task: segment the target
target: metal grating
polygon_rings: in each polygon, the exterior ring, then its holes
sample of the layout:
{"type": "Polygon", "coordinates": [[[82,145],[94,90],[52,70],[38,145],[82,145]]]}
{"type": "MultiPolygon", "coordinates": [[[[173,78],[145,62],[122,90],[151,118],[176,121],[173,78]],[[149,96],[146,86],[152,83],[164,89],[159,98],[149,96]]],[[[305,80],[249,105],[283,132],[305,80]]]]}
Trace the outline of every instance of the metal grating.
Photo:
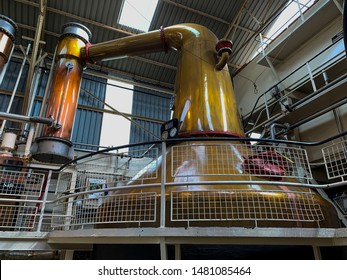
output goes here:
{"type": "Polygon", "coordinates": [[[108,185],[108,187],[115,186],[119,183],[122,184],[130,180],[136,180],[141,174],[141,181],[149,179],[154,179],[158,177],[158,148],[151,148],[151,149],[123,150],[125,151],[118,150],[106,155],[96,155],[95,157],[89,158],[77,164],[76,168],[78,171],[78,180],[76,188],[80,188],[82,189],[89,186],[89,179],[100,179],[100,182],[108,185]],[[152,172],[147,172],[145,177],[143,174],[148,170],[152,172]]]}
{"type": "Polygon", "coordinates": [[[303,179],[307,180],[312,178],[311,172],[306,152],[304,149],[289,147],[276,147],[261,145],[251,147],[245,144],[187,144],[187,145],[172,146],[171,175],[175,177],[200,176],[231,176],[238,175],[251,177],[251,179],[255,176],[276,178],[280,180],[285,177],[290,178],[303,179]]]}
{"type": "Polygon", "coordinates": [[[210,221],[233,220],[256,220],[291,221],[322,221],[324,218],[320,205],[314,202],[314,194],[310,192],[297,192],[265,191],[247,190],[217,191],[177,191],[171,192],[171,221],[210,221]]]}
{"type": "Polygon", "coordinates": [[[332,145],[323,148],[322,151],[325,165],[328,178],[331,179],[342,177],[347,175],[347,141],[340,141],[342,142],[332,144],[332,145]]]}
{"type": "Polygon", "coordinates": [[[155,222],[156,218],[156,199],[157,193],[153,192],[147,192],[127,194],[110,194],[107,192],[96,192],[92,193],[87,193],[71,201],[61,203],[54,208],[52,226],[54,228],[81,226],[98,224],[113,223],[148,222],[155,222]]]}
{"type": "Polygon", "coordinates": [[[0,196],[9,196],[17,198],[25,197],[27,199],[37,199],[40,197],[43,185],[45,175],[36,173],[18,171],[14,171],[0,170],[0,196]]]}
{"type": "Polygon", "coordinates": [[[343,194],[337,196],[333,198],[334,203],[338,206],[344,215],[347,215],[347,193],[343,193],[343,194]]]}
{"type": "Polygon", "coordinates": [[[4,230],[24,230],[33,229],[35,222],[37,211],[38,210],[37,206],[15,205],[14,202],[11,206],[11,202],[6,204],[1,202],[0,207],[0,228],[4,230]]]}

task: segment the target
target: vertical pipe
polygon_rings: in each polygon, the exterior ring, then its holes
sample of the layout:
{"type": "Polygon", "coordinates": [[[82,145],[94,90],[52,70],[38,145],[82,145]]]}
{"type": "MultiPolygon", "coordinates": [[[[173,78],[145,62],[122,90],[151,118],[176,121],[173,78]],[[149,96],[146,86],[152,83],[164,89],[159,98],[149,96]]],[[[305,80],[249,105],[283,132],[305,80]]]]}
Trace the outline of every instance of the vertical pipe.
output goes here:
{"type": "MultiPolygon", "coordinates": [[[[16,24],[9,18],[3,15],[0,15],[0,77],[2,76],[3,77],[2,73],[5,69],[5,66],[9,60],[10,57],[14,48],[15,34],[18,28],[16,24]]],[[[1,78],[0,83],[1,85],[2,80],[1,78]]]]}
{"type": "Polygon", "coordinates": [[[47,106],[46,115],[53,119],[55,123],[51,126],[44,126],[41,133],[41,136],[36,139],[32,149],[32,155],[34,159],[45,162],[54,163],[66,163],[74,157],[73,145],[70,140],[72,132],[74,120],[76,112],[79,93],[83,70],[85,66],[85,62],[81,57],[81,49],[88,44],[91,37],[90,31],[83,25],[76,23],[69,23],[63,26],[63,33],[59,40],[56,52],[56,58],[54,72],[47,106]]]}
{"type": "MultiPolygon", "coordinates": [[[[6,113],[9,113],[18,87],[21,77],[29,51],[30,51],[31,44],[29,43],[24,57],[18,74],[15,85],[14,86],[10,100],[7,108],[6,113]]],[[[5,127],[6,121],[7,120],[4,120],[0,129],[0,136],[1,136],[5,127]]]]}
{"type": "Polygon", "coordinates": [[[31,147],[34,134],[35,128],[35,124],[30,124],[29,132],[27,138],[26,144],[25,147],[25,151],[24,156],[28,156],[30,153],[30,147],[31,147]]]}
{"type": "Polygon", "coordinates": [[[301,1],[295,0],[296,4],[297,2],[299,13],[300,13],[301,21],[304,22],[305,20],[302,10],[302,4],[299,2],[301,1]]]}
{"type": "MultiPolygon", "coordinates": [[[[54,64],[56,57],[56,52],[57,48],[55,48],[51,67],[47,81],[43,98],[40,110],[39,117],[42,117],[43,115],[46,104],[48,97],[49,91],[51,84],[53,73],[54,68],[54,64]]],[[[34,135],[34,138],[36,138],[40,130],[41,126],[42,125],[38,125],[34,135]]]]}
{"type": "Polygon", "coordinates": [[[30,114],[29,109],[29,101],[33,93],[31,89],[32,87],[32,81],[34,74],[36,64],[36,60],[39,48],[40,43],[40,39],[42,35],[42,32],[44,28],[44,23],[47,7],[47,0],[40,0],[38,19],[37,17],[37,23],[34,40],[33,45],[33,49],[30,63],[27,76],[25,91],[23,102],[22,113],[24,115],[28,115],[30,114]]]}
{"type": "MultiPolygon", "coordinates": [[[[30,116],[32,112],[32,110],[34,103],[35,99],[35,95],[37,91],[38,85],[39,87],[39,82],[41,74],[41,69],[36,67],[35,71],[32,86],[31,86],[29,102],[28,107],[28,114],[26,115],[30,116]]],[[[29,128],[29,123],[25,124],[22,131],[22,135],[25,135],[26,132],[29,128]]],[[[41,59],[40,62],[40,67],[43,65],[43,59],[41,59]]],[[[42,49],[39,56],[41,57],[42,53],[42,49]]]]}
{"type": "Polygon", "coordinates": [[[165,206],[166,200],[166,167],[167,169],[166,162],[166,143],[164,140],[162,143],[162,155],[161,162],[162,160],[161,179],[161,192],[160,199],[160,227],[165,229],[166,204],[165,206]]]}
{"type": "Polygon", "coordinates": [[[9,61],[11,60],[14,49],[13,47],[9,56],[8,61],[2,69],[1,71],[0,69],[0,85],[1,85],[3,80],[5,76],[5,74],[9,65],[9,61]]]}

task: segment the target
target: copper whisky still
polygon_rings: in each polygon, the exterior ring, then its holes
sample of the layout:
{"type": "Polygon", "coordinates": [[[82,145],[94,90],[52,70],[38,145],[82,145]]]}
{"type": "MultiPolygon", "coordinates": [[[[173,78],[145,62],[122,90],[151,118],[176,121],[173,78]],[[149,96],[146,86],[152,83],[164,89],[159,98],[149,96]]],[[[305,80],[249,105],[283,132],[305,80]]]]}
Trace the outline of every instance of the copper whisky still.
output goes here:
{"type": "MultiPolygon", "coordinates": [[[[298,216],[306,205],[303,196],[310,196],[314,204],[318,205],[324,219],[319,217],[319,225],[303,219],[297,221],[275,220],[269,219],[255,224],[251,219],[222,219],[218,222],[192,221],[191,226],[203,226],[270,227],[338,227],[338,220],[334,208],[321,197],[305,187],[291,187],[289,183],[300,183],[296,178],[282,178],[276,182],[268,183],[272,171],[278,175],[282,174],[280,169],[287,164],[283,157],[272,152],[264,152],[261,156],[274,157],[280,164],[276,167],[264,168],[265,175],[269,171],[269,176],[260,176],[256,183],[238,184],[237,182],[244,180],[244,175],[257,165],[258,158],[250,155],[251,146],[243,141],[234,141],[244,137],[227,63],[232,46],[231,42],[218,40],[208,28],[194,24],[180,24],[155,31],[91,45],[84,42],[77,55],[78,61],[96,61],[142,54],[157,51],[175,50],[179,52],[179,61],[176,75],[175,90],[176,94],[173,117],[179,121],[178,137],[185,138],[204,137],[207,141],[196,140],[171,144],[164,156],[159,159],[155,172],[164,173],[166,180],[166,208],[170,209],[170,197],[173,191],[177,191],[187,212],[194,212],[192,191],[206,191],[211,208],[218,204],[217,199],[227,191],[232,197],[224,203],[235,204],[252,205],[253,193],[257,193],[258,205],[263,205],[254,210],[264,212],[274,203],[288,201],[293,205],[298,216]],[[233,159],[233,164],[226,164],[222,174],[218,176],[219,183],[207,184],[198,182],[216,182],[215,175],[219,172],[212,162],[216,156],[223,156],[223,152],[233,159]],[[185,148],[186,153],[181,153],[179,162],[173,163],[173,149],[185,148]],[[223,151],[220,151],[219,142],[213,139],[219,136],[233,138],[233,141],[223,143],[223,151]],[[251,195],[238,198],[237,192],[242,191],[251,195]],[[163,170],[162,158],[166,158],[165,166],[172,166],[163,170]],[[227,183],[232,173],[235,183],[227,183]]],[[[117,202],[110,197],[105,199],[99,210],[97,220],[101,227],[119,227],[118,223],[108,223],[108,215],[116,215],[111,211],[117,202]]],[[[141,189],[124,188],[113,193],[131,196],[143,191],[160,193],[155,185],[163,179],[159,176],[155,179],[147,180],[145,184],[154,186],[141,189]]],[[[45,136],[64,138],[64,123],[61,127],[55,128],[55,132],[51,135],[47,128],[44,132],[45,136]]],[[[151,177],[147,174],[155,171],[148,167],[143,173],[128,183],[128,187],[141,181],[141,177],[151,177]]],[[[165,226],[185,226],[184,222],[173,222],[167,212],[165,219],[165,226]]],[[[159,226],[159,219],[155,220],[154,226],[159,226]]],[[[264,171],[258,169],[259,175],[264,171]]],[[[50,115],[54,118],[53,110],[50,115]]]]}

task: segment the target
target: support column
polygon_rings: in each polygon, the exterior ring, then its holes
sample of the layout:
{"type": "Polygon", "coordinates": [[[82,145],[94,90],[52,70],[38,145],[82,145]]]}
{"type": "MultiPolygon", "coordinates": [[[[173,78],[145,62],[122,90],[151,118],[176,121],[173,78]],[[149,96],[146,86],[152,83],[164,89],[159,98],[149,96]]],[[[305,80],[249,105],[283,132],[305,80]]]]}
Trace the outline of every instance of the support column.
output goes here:
{"type": "Polygon", "coordinates": [[[319,246],[312,246],[315,260],[322,260],[322,258],[320,248],[319,246]]]}
{"type": "Polygon", "coordinates": [[[33,49],[29,66],[27,78],[23,103],[22,110],[22,114],[25,115],[29,115],[29,106],[30,94],[35,94],[35,93],[31,91],[32,82],[36,65],[36,60],[42,35],[44,24],[47,7],[47,0],[40,0],[39,11],[36,30],[33,45],[33,49]]]}
{"type": "Polygon", "coordinates": [[[60,259],[63,260],[73,260],[73,258],[74,250],[62,250],[60,255],[60,259]]]}
{"type": "Polygon", "coordinates": [[[175,260],[181,260],[181,244],[176,244],[174,245],[175,247],[175,260]]]}
{"type": "Polygon", "coordinates": [[[167,260],[168,258],[167,250],[167,246],[165,241],[165,237],[161,237],[160,240],[160,250],[161,260],[167,260]]]}

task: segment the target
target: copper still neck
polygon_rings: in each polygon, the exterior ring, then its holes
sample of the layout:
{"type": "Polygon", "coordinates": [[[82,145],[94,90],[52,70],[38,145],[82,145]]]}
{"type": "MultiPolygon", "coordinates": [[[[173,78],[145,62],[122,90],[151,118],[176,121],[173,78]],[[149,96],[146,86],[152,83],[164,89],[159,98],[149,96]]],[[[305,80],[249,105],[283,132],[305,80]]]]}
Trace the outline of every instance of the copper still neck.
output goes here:
{"type": "Polygon", "coordinates": [[[217,37],[206,27],[195,24],[180,24],[163,29],[88,46],[81,49],[81,56],[88,61],[105,60],[148,53],[158,51],[177,50],[180,55],[175,85],[176,94],[173,118],[177,118],[180,122],[179,134],[183,135],[206,134],[231,135],[236,136],[244,134],[238,113],[231,80],[226,62],[222,64],[218,63],[218,56],[215,48],[218,42],[217,37]]]}

